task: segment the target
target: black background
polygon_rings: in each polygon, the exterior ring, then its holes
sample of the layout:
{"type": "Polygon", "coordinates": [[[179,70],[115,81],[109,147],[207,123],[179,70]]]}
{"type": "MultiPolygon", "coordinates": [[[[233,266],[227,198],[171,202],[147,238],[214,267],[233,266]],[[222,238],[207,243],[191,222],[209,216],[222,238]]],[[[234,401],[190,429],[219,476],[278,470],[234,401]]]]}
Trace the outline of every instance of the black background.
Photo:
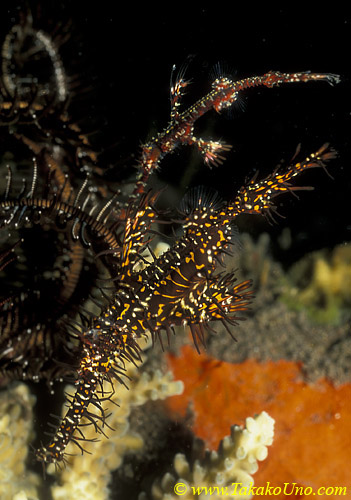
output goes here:
{"type": "MultiPolygon", "coordinates": [[[[192,81],[184,100],[189,105],[210,90],[214,66],[219,62],[235,78],[258,75],[271,70],[286,72],[306,71],[339,73],[343,81],[334,88],[325,83],[293,84],[271,89],[251,89],[243,94],[244,111],[235,108],[232,119],[209,112],[197,125],[200,134],[216,140],[221,139],[233,145],[225,164],[218,169],[208,170],[190,148],[182,148],[163,162],[159,175],[162,182],[176,186],[191,163],[195,173],[190,183],[209,185],[216,188],[224,198],[230,199],[244,181],[258,169],[262,175],[269,174],[281,159],[289,161],[299,143],[302,147],[302,156],[315,150],[328,141],[339,151],[339,158],[329,166],[333,181],[322,171],[307,172],[299,183],[317,187],[312,193],[301,193],[299,201],[289,196],[278,201],[280,213],[288,217],[272,228],[262,218],[252,217],[239,222],[240,229],[256,234],[267,229],[275,238],[286,225],[292,230],[293,245],[285,256],[290,263],[304,252],[350,240],[349,195],[351,186],[350,127],[351,118],[349,49],[351,41],[351,18],[340,9],[304,11],[296,6],[277,8],[221,4],[205,7],[194,4],[137,4],[133,2],[85,2],[79,1],[27,2],[33,14],[35,25],[50,32],[58,25],[69,26],[70,38],[60,50],[68,75],[79,75],[80,83],[91,90],[86,98],[77,97],[77,108],[87,128],[98,129],[99,133],[94,139],[102,149],[108,148],[107,160],[114,176],[124,175],[136,162],[142,143],[166,126],[169,119],[169,85],[171,68],[190,60],[186,76],[192,81]]],[[[3,2],[1,8],[1,28],[3,35],[16,19],[24,4],[16,2],[3,2]]]]}
{"type": "Polygon", "coordinates": [[[137,161],[140,145],[167,125],[169,118],[169,81],[173,63],[179,67],[192,56],[186,75],[192,82],[185,97],[186,104],[190,104],[210,90],[213,67],[219,62],[236,78],[263,74],[271,69],[286,72],[307,71],[336,73],[341,75],[342,82],[333,88],[325,83],[293,84],[271,89],[251,89],[244,93],[245,110],[235,109],[232,119],[209,112],[197,125],[200,136],[229,142],[234,146],[222,168],[209,170],[203,165],[200,157],[189,148],[183,148],[166,158],[158,175],[162,183],[177,188],[190,165],[194,172],[191,185],[204,184],[215,188],[227,199],[232,198],[245,180],[259,170],[262,175],[269,174],[282,159],[289,161],[299,143],[302,148],[302,156],[316,150],[327,141],[340,153],[338,159],[329,164],[329,172],[334,176],[333,181],[321,170],[307,171],[299,181],[303,185],[314,185],[314,192],[301,192],[299,201],[289,195],[278,200],[279,210],[286,218],[271,227],[264,218],[249,217],[237,222],[241,231],[248,231],[255,236],[266,230],[271,234],[275,254],[288,266],[307,252],[351,241],[351,227],[349,203],[351,194],[351,120],[350,75],[351,18],[340,9],[322,8],[306,12],[295,5],[278,9],[250,4],[242,5],[217,2],[208,7],[170,2],[158,4],[147,3],[99,1],[30,1],[21,3],[14,0],[7,0],[0,3],[0,38],[4,38],[11,26],[18,21],[19,13],[30,7],[36,26],[50,33],[57,27],[70,33],[70,39],[59,49],[68,75],[79,77],[81,88],[90,90],[72,95],[72,111],[84,128],[99,131],[91,140],[104,152],[103,158],[112,178],[124,177],[137,161]],[[290,227],[293,243],[289,250],[282,250],[275,242],[284,227],[290,227]]]}

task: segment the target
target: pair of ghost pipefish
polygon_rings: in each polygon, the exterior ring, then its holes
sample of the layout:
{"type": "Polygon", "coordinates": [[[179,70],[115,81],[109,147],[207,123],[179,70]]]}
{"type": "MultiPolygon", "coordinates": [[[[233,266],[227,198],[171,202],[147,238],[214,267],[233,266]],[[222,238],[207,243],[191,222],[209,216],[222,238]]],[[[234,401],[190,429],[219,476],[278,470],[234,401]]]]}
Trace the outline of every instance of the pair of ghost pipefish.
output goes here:
{"type": "MultiPolygon", "coordinates": [[[[54,312],[59,320],[76,291],[84,261],[81,249],[91,242],[92,253],[98,255],[96,240],[110,256],[104,264],[116,275],[114,295],[107,305],[86,324],[82,322],[76,327],[79,344],[75,351],[79,363],[72,363],[71,371],[75,371],[76,392],[69,400],[68,409],[49,444],[36,451],[37,460],[58,466],[66,460],[66,448],[70,440],[82,450],[84,416],[100,433],[107,417],[100,403],[111,396],[100,391],[103,381],[124,383],[125,363],[137,363],[140,358],[139,338],[150,335],[154,338],[178,325],[189,325],[196,346],[202,341],[212,321],[220,321],[231,334],[230,328],[239,319],[238,314],[247,308],[251,300],[250,280],[237,284],[234,273],[217,272],[224,254],[231,250],[231,222],[241,214],[269,214],[275,210],[273,199],[280,194],[301,189],[290,182],[304,170],[320,167],[335,156],[335,152],[326,146],[283,171],[276,171],[261,181],[252,180],[227,204],[200,188],[189,193],[181,205],[184,233],[169,249],[142,269],[136,265],[148,249],[153,225],[160,219],[155,207],[158,195],[146,189],[148,179],[166,155],[173,152],[179,145],[196,145],[208,166],[221,164],[230,146],[221,142],[207,141],[194,136],[194,123],[211,108],[218,112],[234,104],[242,90],[258,86],[272,87],[284,83],[323,81],[333,84],[339,81],[338,75],[328,74],[270,72],[262,76],[233,81],[228,78],[216,78],[208,94],[184,111],[179,111],[182,93],[187,83],[181,75],[171,90],[171,121],[164,131],[143,146],[139,164],[139,174],[127,204],[115,199],[108,188],[91,185],[91,180],[85,182],[76,196],[70,176],[63,173],[63,161],[70,161],[74,168],[82,169],[79,160],[82,155],[95,162],[95,157],[84,134],[70,119],[68,109],[69,94],[65,72],[55,42],[44,32],[33,27],[31,18],[22,25],[16,25],[5,39],[2,49],[2,65],[0,117],[3,124],[19,128],[15,130],[16,138],[26,145],[35,157],[32,185],[27,193],[24,187],[18,196],[12,197],[12,176],[10,168],[4,198],[0,203],[0,227],[6,229],[20,226],[27,222],[43,226],[54,220],[54,229],[71,224],[70,236],[73,241],[67,248],[72,262],[66,278],[62,280],[54,312]],[[45,85],[16,76],[12,68],[27,58],[22,50],[28,37],[35,53],[42,52],[50,62],[54,78],[45,85]],[[37,195],[37,178],[45,174],[51,179],[43,195],[37,195]],[[96,208],[103,190],[104,203],[96,215],[96,208]],[[86,184],[89,194],[82,199],[86,184]],[[98,409],[98,415],[90,410],[92,406],[98,409]],[[31,138],[32,127],[35,131],[35,140],[31,138]],[[90,197],[94,203],[89,207],[90,197]]],[[[56,342],[51,336],[46,343],[42,316],[35,317],[35,331],[24,342],[22,333],[30,322],[24,299],[8,297],[0,302],[3,314],[0,359],[10,371],[11,362],[20,362],[23,378],[60,377],[62,372],[45,371],[45,364],[52,354],[56,342]]],[[[19,241],[0,254],[1,271],[11,265],[10,252],[23,244],[19,241]]],[[[92,176],[99,170],[94,164],[90,169],[92,176]]],[[[56,318],[47,329],[56,330],[56,318]]]]}
{"type": "MultiPolygon", "coordinates": [[[[327,144],[303,160],[289,166],[282,171],[275,171],[262,180],[253,179],[239,190],[238,194],[226,204],[201,189],[193,191],[183,203],[183,223],[184,233],[167,251],[140,270],[134,265],[139,261],[139,256],[148,246],[148,237],[152,224],[158,221],[158,215],[154,207],[157,199],[157,193],[146,192],[146,184],[150,175],[158,167],[164,156],[183,144],[193,144],[197,146],[206,163],[216,165],[224,160],[223,154],[230,146],[219,142],[207,141],[194,137],[193,130],[195,121],[210,109],[221,110],[232,105],[241,90],[261,85],[270,87],[284,83],[318,81],[339,82],[338,76],[331,74],[297,73],[289,74],[270,72],[262,76],[233,81],[223,77],[215,80],[209,93],[184,112],[178,112],[179,99],[186,82],[179,80],[173,90],[171,121],[166,129],[143,147],[139,165],[140,173],[126,210],[121,211],[121,224],[123,228],[119,235],[120,247],[115,254],[115,265],[119,271],[116,292],[112,300],[79,335],[82,348],[75,382],[76,390],[69,402],[69,406],[50,443],[36,451],[37,460],[58,465],[66,460],[65,451],[69,441],[73,442],[84,452],[80,442],[85,439],[81,429],[83,416],[99,430],[106,417],[100,403],[99,388],[104,380],[123,382],[124,363],[137,362],[140,358],[138,339],[144,336],[156,336],[162,331],[169,332],[175,325],[189,325],[196,345],[202,340],[212,321],[221,321],[228,331],[240,318],[236,315],[246,309],[251,301],[250,280],[237,284],[233,273],[218,273],[218,265],[231,246],[231,223],[241,214],[268,214],[275,210],[274,197],[304,188],[291,184],[294,178],[306,170],[317,167],[325,168],[325,164],[337,155],[327,144]],[[90,404],[96,406],[102,414],[94,414],[89,408],[90,404]]],[[[39,208],[40,203],[33,198],[23,198],[14,202],[4,201],[0,208],[10,210],[16,207],[39,208]]],[[[63,207],[51,205],[51,209],[60,211],[63,207]]]]}

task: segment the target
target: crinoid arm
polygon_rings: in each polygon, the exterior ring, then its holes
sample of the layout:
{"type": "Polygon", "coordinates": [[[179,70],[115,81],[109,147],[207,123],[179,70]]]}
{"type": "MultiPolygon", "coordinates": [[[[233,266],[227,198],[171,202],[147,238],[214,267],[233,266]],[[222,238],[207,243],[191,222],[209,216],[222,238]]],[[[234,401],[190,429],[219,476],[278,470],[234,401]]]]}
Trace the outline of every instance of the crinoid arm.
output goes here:
{"type": "Polygon", "coordinates": [[[1,120],[8,123],[37,121],[40,117],[45,115],[48,111],[63,110],[67,102],[68,96],[68,89],[66,73],[60,56],[58,43],[50,34],[34,28],[32,16],[29,12],[24,22],[14,25],[6,36],[2,46],[2,61],[1,65],[2,77],[1,94],[4,100],[0,104],[1,120]],[[33,76],[22,78],[16,71],[31,59],[35,60],[42,59],[45,63],[49,59],[52,69],[52,81],[43,82],[39,84],[39,79],[33,76]],[[32,78],[33,84],[28,83],[32,78]],[[27,50],[30,45],[32,50],[27,50]]]}
{"type": "Polygon", "coordinates": [[[65,182],[58,191],[52,193],[48,196],[42,196],[36,193],[36,188],[37,172],[35,167],[30,190],[26,192],[23,190],[15,196],[11,196],[11,188],[12,174],[10,168],[8,174],[8,183],[3,197],[0,201],[0,229],[13,224],[17,227],[25,223],[39,223],[41,215],[45,214],[50,218],[60,224],[66,225],[70,222],[72,227],[71,234],[73,240],[79,240],[83,246],[89,246],[85,232],[87,229],[93,234],[103,239],[108,247],[117,250],[119,249],[119,245],[116,239],[116,234],[106,222],[106,218],[101,217],[104,206],[96,216],[84,210],[84,205],[88,203],[89,193],[86,197],[85,201],[82,206],[79,199],[85,184],[73,201],[67,199],[66,190],[66,186],[65,182]]]}

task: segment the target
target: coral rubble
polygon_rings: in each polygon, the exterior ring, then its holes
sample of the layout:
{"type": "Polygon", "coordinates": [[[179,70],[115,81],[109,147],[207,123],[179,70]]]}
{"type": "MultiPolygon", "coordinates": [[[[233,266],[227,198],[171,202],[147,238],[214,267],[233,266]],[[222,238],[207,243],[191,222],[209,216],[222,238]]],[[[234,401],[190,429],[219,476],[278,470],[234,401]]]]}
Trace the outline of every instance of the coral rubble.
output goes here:
{"type": "Polygon", "coordinates": [[[28,453],[28,446],[33,436],[33,408],[35,401],[35,397],[31,395],[28,387],[24,384],[11,384],[7,390],[0,393],[0,496],[1,500],[38,500],[38,487],[40,479],[37,475],[26,470],[26,461],[28,453]]]}
{"type": "Polygon", "coordinates": [[[350,317],[351,295],[351,244],[344,244],[336,247],[331,251],[324,250],[315,252],[306,256],[294,265],[289,274],[291,286],[286,292],[284,297],[287,304],[296,309],[300,308],[305,308],[310,317],[315,321],[326,324],[335,323],[340,323],[344,316],[350,317]]]}
{"type": "MultiPolygon", "coordinates": [[[[204,459],[197,459],[191,466],[183,454],[176,454],[174,461],[174,473],[167,473],[153,484],[151,495],[153,500],[175,500],[181,495],[184,500],[193,499],[194,497],[203,499],[210,498],[215,500],[223,497],[223,494],[236,498],[241,498],[240,494],[236,496],[232,483],[239,483],[241,488],[249,488],[253,481],[252,475],[257,471],[258,467],[257,461],[264,460],[268,455],[267,446],[272,444],[274,432],[274,421],[265,411],[253,418],[248,417],[244,428],[235,425],[231,429],[231,435],[224,438],[221,442],[217,452],[207,450],[204,459]]],[[[141,494],[138,499],[146,500],[146,494],[141,494]]],[[[246,494],[244,498],[251,498],[246,494]]]]}

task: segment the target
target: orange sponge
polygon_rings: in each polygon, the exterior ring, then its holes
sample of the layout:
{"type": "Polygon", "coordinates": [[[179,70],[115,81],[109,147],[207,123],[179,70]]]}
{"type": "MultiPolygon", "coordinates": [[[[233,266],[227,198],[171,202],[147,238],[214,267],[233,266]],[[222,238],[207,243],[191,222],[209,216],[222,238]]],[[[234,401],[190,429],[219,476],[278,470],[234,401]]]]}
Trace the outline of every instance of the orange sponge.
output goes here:
{"type": "MultiPolygon", "coordinates": [[[[204,440],[209,448],[216,449],[221,439],[228,434],[232,424],[243,424],[247,416],[252,416],[264,410],[276,420],[274,443],[270,449],[268,459],[260,465],[260,469],[255,476],[255,485],[265,485],[269,481],[271,485],[282,486],[287,482],[292,491],[294,482],[297,486],[312,487],[316,494],[319,487],[346,486],[346,493],[342,498],[351,498],[350,466],[351,452],[351,383],[336,387],[329,380],[321,379],[315,383],[306,383],[302,378],[301,364],[291,361],[267,362],[261,363],[254,360],[248,360],[239,364],[234,364],[218,361],[203,354],[199,356],[191,346],[184,346],[180,357],[168,356],[168,363],[176,379],[184,380],[185,389],[182,395],[169,398],[168,405],[173,412],[184,415],[189,405],[194,415],[193,430],[195,434],[204,440]]],[[[300,495],[291,494],[289,498],[305,498],[300,495]]],[[[286,498],[282,495],[274,498],[286,498]]]]}

